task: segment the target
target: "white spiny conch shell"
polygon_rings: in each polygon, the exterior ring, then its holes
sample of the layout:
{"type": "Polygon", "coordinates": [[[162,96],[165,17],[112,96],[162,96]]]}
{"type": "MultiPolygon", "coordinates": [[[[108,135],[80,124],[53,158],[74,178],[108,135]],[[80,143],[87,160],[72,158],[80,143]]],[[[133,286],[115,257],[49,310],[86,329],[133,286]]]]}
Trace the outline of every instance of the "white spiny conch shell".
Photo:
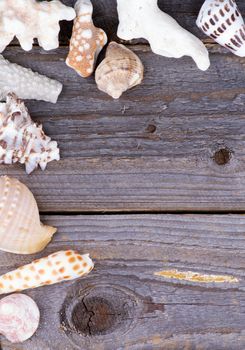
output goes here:
{"type": "Polygon", "coordinates": [[[199,69],[206,70],[210,67],[209,55],[205,45],[195,36],[183,28],[170,16],[160,10],[157,4],[157,0],[117,0],[119,19],[119,25],[117,34],[120,39],[129,40],[141,38],[147,39],[150,44],[152,51],[157,54],[167,57],[179,58],[185,56],[191,56],[196,63],[199,69]]]}
{"type": "Polygon", "coordinates": [[[36,201],[30,190],[23,184],[16,179],[5,176],[0,178],[0,250],[18,254],[32,254],[43,250],[50,241],[53,235],[56,231],[56,228],[43,225],[40,221],[39,213],[36,201]]]}
{"type": "Polygon", "coordinates": [[[14,343],[18,343],[23,342],[32,337],[36,331],[38,327],[40,318],[40,313],[37,304],[29,296],[22,294],[13,294],[0,299],[0,333],[6,337],[10,342],[14,343]]]}
{"type": "Polygon", "coordinates": [[[0,100],[4,100],[9,92],[13,92],[20,98],[24,99],[28,99],[43,100],[49,102],[56,103],[59,96],[62,90],[62,84],[56,80],[50,79],[31,70],[23,67],[19,65],[11,63],[7,60],[6,61],[2,55],[0,55],[0,100]]]}
{"type": "Polygon", "coordinates": [[[60,251],[41,259],[36,260],[29,264],[21,267],[2,276],[0,276],[0,294],[10,293],[39,287],[47,285],[50,285],[65,281],[73,280],[86,275],[94,268],[94,264],[89,255],[90,254],[81,255],[72,250],[60,251]]]}
{"type": "Polygon", "coordinates": [[[144,68],[142,63],[138,56],[130,50],[123,45],[119,44],[115,42],[111,42],[107,49],[105,58],[98,67],[95,74],[95,78],[98,88],[102,91],[117,99],[121,96],[123,92],[141,83],[143,79],[144,68]]]}
{"type": "Polygon", "coordinates": [[[236,55],[241,57],[245,57],[245,26],[244,21],[235,1],[233,0],[206,0],[203,5],[200,11],[197,21],[197,26],[207,35],[214,39],[218,43],[228,49],[236,55]]]}
{"type": "Polygon", "coordinates": [[[18,162],[25,165],[27,174],[29,174],[39,166],[44,170],[49,162],[60,159],[59,150],[57,146],[57,142],[53,141],[47,136],[44,133],[41,125],[39,126],[33,122],[23,102],[17,98],[16,94],[7,94],[7,103],[0,103],[0,164],[13,164],[18,162]]]}
{"type": "Polygon", "coordinates": [[[70,43],[70,49],[69,54],[66,60],[66,64],[72,68],[80,75],[85,78],[90,76],[93,73],[97,58],[102,49],[107,43],[107,36],[105,32],[101,29],[94,26],[92,18],[93,6],[90,0],[78,0],[76,3],[75,8],[77,16],[74,22],[73,31],[72,37],[70,43]]]}
{"type": "Polygon", "coordinates": [[[32,50],[33,39],[37,38],[40,46],[46,50],[56,49],[59,45],[58,35],[60,30],[59,21],[65,20],[69,21],[75,19],[75,12],[73,8],[64,5],[59,0],[49,1],[23,0],[0,0],[0,51],[1,53],[12,40],[16,36],[19,41],[22,48],[27,51],[32,50]]]}

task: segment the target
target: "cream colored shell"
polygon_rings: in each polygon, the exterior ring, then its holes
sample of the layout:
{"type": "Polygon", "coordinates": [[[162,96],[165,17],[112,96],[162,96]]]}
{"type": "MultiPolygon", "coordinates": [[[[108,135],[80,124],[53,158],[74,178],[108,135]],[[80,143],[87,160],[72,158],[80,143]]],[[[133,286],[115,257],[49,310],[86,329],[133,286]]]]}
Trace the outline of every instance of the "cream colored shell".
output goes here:
{"type": "Polygon", "coordinates": [[[18,254],[32,254],[43,250],[50,241],[53,235],[56,231],[56,228],[43,225],[40,220],[37,204],[33,195],[27,187],[16,179],[5,176],[0,178],[0,250],[18,254]]]}
{"type": "Polygon", "coordinates": [[[98,67],[95,74],[95,78],[98,88],[102,91],[117,99],[121,96],[123,92],[141,83],[143,79],[144,68],[142,63],[137,55],[123,45],[119,44],[115,42],[111,42],[107,49],[105,58],[98,67]]]}

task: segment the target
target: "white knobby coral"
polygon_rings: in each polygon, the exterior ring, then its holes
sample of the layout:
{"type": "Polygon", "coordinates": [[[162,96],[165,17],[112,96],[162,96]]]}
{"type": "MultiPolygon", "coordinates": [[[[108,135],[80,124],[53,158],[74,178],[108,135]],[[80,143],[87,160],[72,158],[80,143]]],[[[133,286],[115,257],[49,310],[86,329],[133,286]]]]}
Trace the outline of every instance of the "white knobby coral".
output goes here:
{"type": "Polygon", "coordinates": [[[0,52],[3,52],[6,47],[12,40],[16,36],[19,41],[22,48],[27,51],[32,50],[33,39],[37,38],[40,46],[47,50],[56,49],[59,45],[58,35],[60,30],[59,21],[64,20],[72,20],[75,18],[76,14],[73,8],[64,5],[58,0],[37,2],[36,0],[0,0],[0,52]]]}
{"type": "Polygon", "coordinates": [[[12,164],[18,162],[25,165],[27,174],[29,174],[39,166],[40,166],[42,170],[45,170],[47,163],[53,160],[60,160],[59,151],[56,141],[51,141],[50,137],[46,136],[44,133],[41,125],[39,126],[32,121],[27,109],[22,101],[18,99],[16,95],[12,93],[7,95],[7,102],[0,104],[0,164],[12,164]]]}
{"type": "Polygon", "coordinates": [[[167,57],[179,58],[183,56],[191,56],[196,63],[199,69],[206,70],[209,68],[210,64],[208,52],[204,44],[195,36],[183,28],[170,16],[160,10],[157,4],[157,0],[117,0],[119,19],[118,35],[121,39],[128,40],[139,38],[143,38],[149,41],[152,51],[157,54],[167,57]]]}
{"type": "Polygon", "coordinates": [[[43,100],[49,102],[56,103],[59,96],[62,90],[62,84],[56,80],[50,79],[31,70],[10,62],[4,59],[2,55],[0,55],[0,100],[4,100],[9,92],[14,92],[19,98],[26,99],[30,99],[43,100]]]}

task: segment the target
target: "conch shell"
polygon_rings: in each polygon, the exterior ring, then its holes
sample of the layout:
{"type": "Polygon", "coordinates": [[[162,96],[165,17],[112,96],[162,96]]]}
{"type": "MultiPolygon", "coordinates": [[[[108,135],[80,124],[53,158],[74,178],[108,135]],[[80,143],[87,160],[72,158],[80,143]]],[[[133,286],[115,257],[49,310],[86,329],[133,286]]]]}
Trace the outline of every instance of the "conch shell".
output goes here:
{"type": "Polygon", "coordinates": [[[58,35],[60,30],[59,21],[64,20],[72,21],[75,17],[75,12],[73,8],[64,5],[59,0],[49,1],[23,0],[0,0],[0,16],[1,20],[0,25],[0,52],[2,52],[11,41],[16,36],[19,41],[22,48],[27,51],[32,50],[33,39],[37,38],[40,46],[46,50],[56,49],[59,45],[58,35]]]}
{"type": "Polygon", "coordinates": [[[51,239],[57,228],[43,225],[40,221],[38,207],[33,195],[27,187],[16,179],[3,176],[5,177],[0,177],[0,250],[18,254],[31,254],[36,253],[44,249],[51,239]]]}
{"type": "Polygon", "coordinates": [[[203,5],[201,9],[196,23],[199,28],[207,35],[214,39],[218,43],[228,49],[236,55],[241,57],[245,57],[245,26],[244,21],[235,1],[233,0],[206,0],[203,5]]]}
{"type": "Polygon", "coordinates": [[[80,75],[85,78],[90,76],[93,73],[97,58],[100,52],[107,42],[107,35],[103,30],[98,28],[94,26],[92,18],[93,6],[90,0],[78,0],[75,5],[75,8],[77,16],[74,22],[72,38],[70,44],[70,51],[68,56],[66,60],[66,64],[72,68],[80,75]]]}
{"type": "Polygon", "coordinates": [[[84,255],[81,255],[72,250],[60,251],[41,259],[36,260],[29,264],[21,267],[2,276],[0,276],[0,294],[12,293],[15,292],[39,287],[76,279],[86,275],[94,268],[94,264],[88,254],[84,255]]]}
{"type": "Polygon", "coordinates": [[[45,135],[42,129],[42,126],[37,126],[32,120],[23,102],[17,98],[16,94],[8,94],[6,103],[0,104],[0,164],[12,164],[18,162],[25,165],[27,174],[30,174],[39,165],[43,171],[51,160],[59,160],[59,150],[57,147],[57,143],[45,135]]]}
{"type": "Polygon", "coordinates": [[[98,88],[102,91],[117,99],[121,96],[123,92],[141,83],[143,79],[144,68],[142,63],[137,55],[123,45],[119,44],[115,42],[111,42],[107,49],[105,58],[98,67],[95,74],[95,78],[98,88]]]}
{"type": "Polygon", "coordinates": [[[20,98],[24,99],[28,99],[43,100],[49,102],[56,103],[59,96],[62,90],[62,84],[56,80],[50,79],[31,70],[23,67],[19,65],[11,63],[7,60],[6,61],[2,55],[0,55],[0,100],[4,100],[9,92],[13,92],[20,98]]]}
{"type": "Polygon", "coordinates": [[[129,40],[143,38],[147,40],[150,44],[152,51],[157,54],[167,57],[179,58],[185,56],[191,56],[196,63],[199,69],[206,70],[210,67],[209,55],[205,45],[195,36],[183,28],[170,16],[159,9],[157,2],[157,0],[117,0],[119,18],[118,37],[124,40],[129,40]]]}

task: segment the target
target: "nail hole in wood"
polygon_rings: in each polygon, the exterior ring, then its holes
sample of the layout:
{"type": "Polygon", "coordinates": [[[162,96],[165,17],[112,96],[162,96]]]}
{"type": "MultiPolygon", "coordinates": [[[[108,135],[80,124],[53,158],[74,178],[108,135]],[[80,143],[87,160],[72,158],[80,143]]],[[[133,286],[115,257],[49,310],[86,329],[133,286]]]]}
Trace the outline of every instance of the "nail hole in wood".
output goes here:
{"type": "Polygon", "coordinates": [[[153,133],[151,134],[155,133],[156,129],[157,129],[155,125],[151,124],[149,124],[147,128],[146,127],[146,131],[149,133],[153,133]]]}
{"type": "Polygon", "coordinates": [[[231,158],[231,152],[230,150],[226,148],[219,149],[221,150],[216,151],[213,158],[215,163],[220,166],[223,166],[229,163],[231,158]]]}

